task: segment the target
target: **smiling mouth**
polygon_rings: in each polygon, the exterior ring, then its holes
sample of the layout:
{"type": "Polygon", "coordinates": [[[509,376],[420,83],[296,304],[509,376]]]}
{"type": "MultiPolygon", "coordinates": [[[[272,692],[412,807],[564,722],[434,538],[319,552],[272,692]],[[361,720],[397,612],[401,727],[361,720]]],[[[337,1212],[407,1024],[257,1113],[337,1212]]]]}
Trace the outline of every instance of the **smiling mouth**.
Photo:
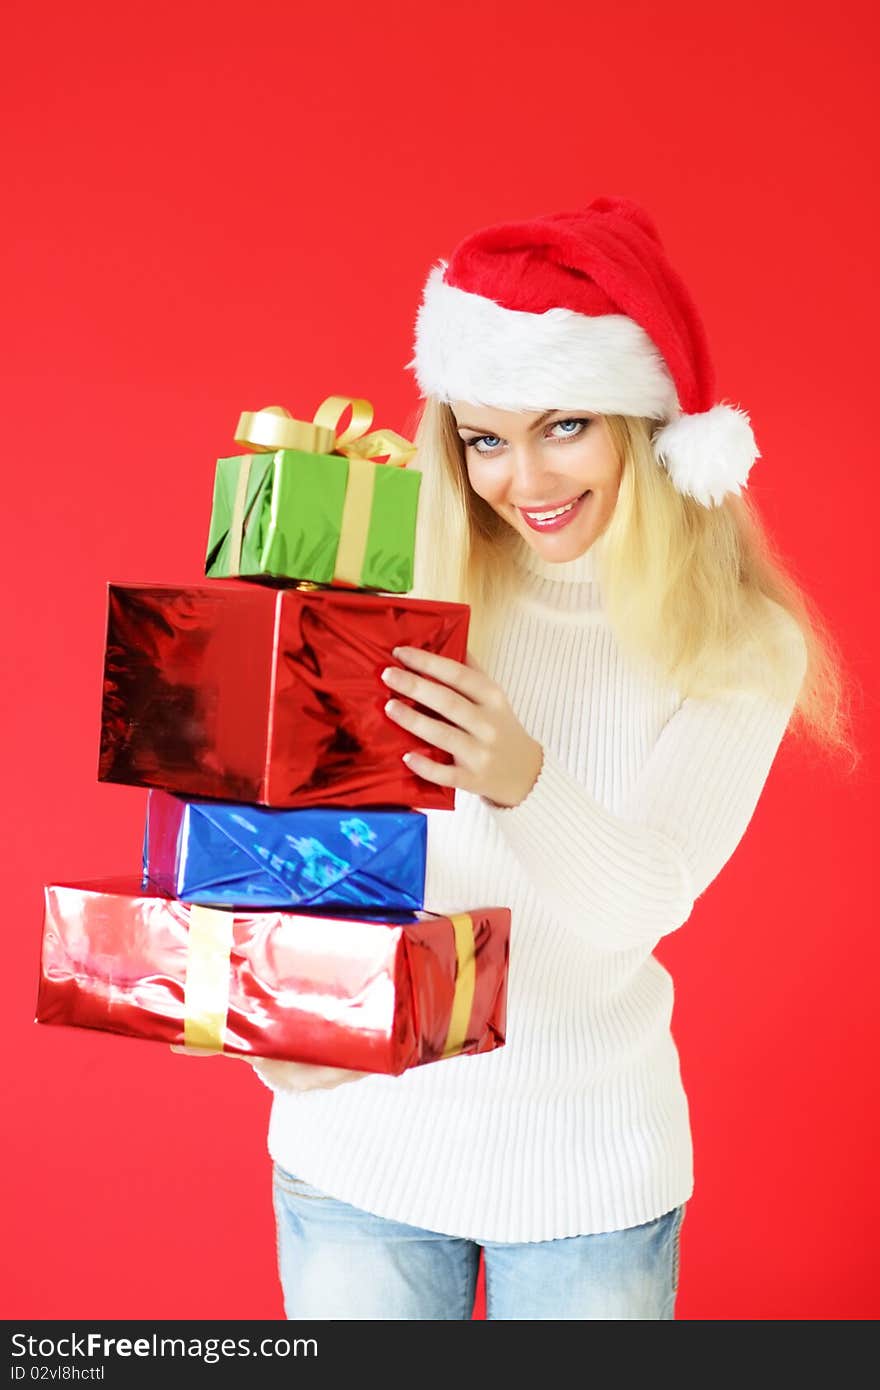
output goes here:
{"type": "Polygon", "coordinates": [[[584,499],[591,495],[591,488],[567,502],[562,502],[559,506],[551,507],[517,507],[517,511],[533,531],[543,531],[554,530],[561,525],[566,524],[570,517],[584,499]]]}

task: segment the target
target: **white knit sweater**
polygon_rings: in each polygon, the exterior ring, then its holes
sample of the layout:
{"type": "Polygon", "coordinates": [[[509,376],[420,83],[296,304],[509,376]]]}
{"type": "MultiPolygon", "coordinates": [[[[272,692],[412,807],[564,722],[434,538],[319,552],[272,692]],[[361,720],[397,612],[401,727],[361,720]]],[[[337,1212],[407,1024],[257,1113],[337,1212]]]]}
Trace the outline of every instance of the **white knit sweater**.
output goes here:
{"type": "MultiPolygon", "coordinates": [[[[477,1240],[524,1242],[621,1229],[651,1220],[686,1200],[694,1187],[688,1106],[671,1029],[674,981],[651,952],[663,935],[678,928],[731,855],[750,821],[792,709],[756,695],[735,694],[713,701],[686,700],[624,659],[603,614],[593,551],[570,563],[547,564],[522,541],[518,564],[528,573],[526,588],[500,616],[484,666],[505,691],[521,723],[544,746],[544,765],[534,788],[517,808],[494,808],[478,796],[458,791],[456,811],[429,811],[426,907],[450,913],[493,904],[512,909],[507,1044],[488,1054],[447,1059],[393,1077],[374,1075],[330,1090],[274,1094],[268,1140],[269,1153],[282,1167],[347,1203],[410,1224],[477,1240]]],[[[807,655],[797,627],[789,618],[793,658],[803,672],[807,655]]]]}

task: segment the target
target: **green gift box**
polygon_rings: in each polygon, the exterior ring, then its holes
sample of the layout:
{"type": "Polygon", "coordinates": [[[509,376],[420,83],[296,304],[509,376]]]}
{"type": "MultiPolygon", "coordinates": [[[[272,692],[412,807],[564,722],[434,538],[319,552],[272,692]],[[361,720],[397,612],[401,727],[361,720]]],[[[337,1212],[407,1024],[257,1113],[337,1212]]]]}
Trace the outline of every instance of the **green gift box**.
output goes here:
{"type": "Polygon", "coordinates": [[[213,577],[260,575],[400,593],[412,589],[416,521],[421,474],[417,471],[337,454],[314,453],[299,449],[284,448],[274,451],[222,458],[217,461],[205,573],[213,577]]]}
{"type": "Polygon", "coordinates": [[[272,406],[241,414],[234,438],[255,452],[217,460],[205,573],[214,577],[260,575],[330,585],[405,593],[413,587],[413,564],[420,472],[404,470],[416,446],[390,429],[370,430],[374,409],[367,399],[334,394],[324,399],[310,421],[295,418],[282,406],[272,406]],[[340,430],[340,421],[350,411],[350,425],[340,430]]]}

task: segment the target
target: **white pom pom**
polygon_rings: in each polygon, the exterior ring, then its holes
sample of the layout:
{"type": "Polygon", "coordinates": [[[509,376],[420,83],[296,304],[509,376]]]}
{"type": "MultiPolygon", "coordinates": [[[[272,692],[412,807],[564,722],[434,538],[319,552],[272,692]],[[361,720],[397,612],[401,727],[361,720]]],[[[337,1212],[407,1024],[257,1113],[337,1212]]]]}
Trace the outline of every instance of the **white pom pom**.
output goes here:
{"type": "Polygon", "coordinates": [[[741,409],[727,404],[718,404],[706,412],[682,416],[663,427],[653,441],[655,456],[667,470],[677,491],[692,496],[706,507],[720,503],[728,492],[738,495],[746,484],[751,465],[760,457],[747,413],[741,409]]]}

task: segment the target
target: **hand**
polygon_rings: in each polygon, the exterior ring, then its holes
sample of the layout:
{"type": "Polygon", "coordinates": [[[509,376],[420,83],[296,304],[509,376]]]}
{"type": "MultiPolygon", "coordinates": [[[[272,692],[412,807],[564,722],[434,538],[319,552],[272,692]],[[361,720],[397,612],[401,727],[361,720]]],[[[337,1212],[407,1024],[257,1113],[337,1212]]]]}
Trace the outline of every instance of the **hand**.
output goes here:
{"type": "Polygon", "coordinates": [[[249,1057],[243,1054],[220,1052],[211,1048],[205,1048],[189,1045],[180,1045],[170,1044],[170,1051],[184,1055],[201,1057],[222,1056],[235,1060],[250,1061],[249,1057]]]}
{"type": "Polygon", "coordinates": [[[265,1083],[274,1090],[300,1092],[322,1089],[331,1089],[343,1084],[360,1079],[371,1074],[359,1071],[270,1059],[250,1058],[253,1068],[265,1083]]]}
{"type": "Polygon", "coordinates": [[[501,687],[482,670],[468,653],[467,664],[412,647],[395,647],[392,654],[407,668],[387,667],[381,678],[391,689],[444,716],[450,723],[438,721],[394,699],[386,704],[386,713],[399,725],[425,741],[452,754],[454,762],[449,765],[415,752],[404,755],[404,761],[416,774],[440,785],[451,786],[478,794],[496,806],[510,808],[520,804],[532,789],[543,764],[543,747],[520,725],[501,687]]]}
{"type": "Polygon", "coordinates": [[[306,1091],[314,1089],[330,1089],[346,1082],[362,1078],[370,1073],[324,1066],[284,1061],[276,1059],[255,1058],[245,1054],[218,1052],[211,1049],[171,1044],[171,1052],[197,1057],[222,1056],[249,1063],[265,1082],[273,1089],[292,1091],[306,1091]]]}

